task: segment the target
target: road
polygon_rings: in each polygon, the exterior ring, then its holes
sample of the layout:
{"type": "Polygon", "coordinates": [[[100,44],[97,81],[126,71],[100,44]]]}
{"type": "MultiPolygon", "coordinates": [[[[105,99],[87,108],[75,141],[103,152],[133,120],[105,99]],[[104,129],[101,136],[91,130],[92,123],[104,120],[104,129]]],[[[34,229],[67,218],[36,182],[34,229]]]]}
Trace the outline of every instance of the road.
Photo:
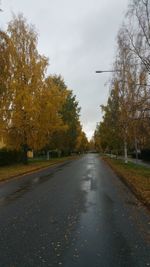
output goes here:
{"type": "Polygon", "coordinates": [[[130,191],[119,179],[107,165],[95,154],[88,154],[76,160],[67,162],[35,173],[29,174],[17,179],[4,183],[0,185],[0,267],[45,267],[49,266],[78,267],[137,267],[150,266],[150,213],[134,196],[130,191]]]}

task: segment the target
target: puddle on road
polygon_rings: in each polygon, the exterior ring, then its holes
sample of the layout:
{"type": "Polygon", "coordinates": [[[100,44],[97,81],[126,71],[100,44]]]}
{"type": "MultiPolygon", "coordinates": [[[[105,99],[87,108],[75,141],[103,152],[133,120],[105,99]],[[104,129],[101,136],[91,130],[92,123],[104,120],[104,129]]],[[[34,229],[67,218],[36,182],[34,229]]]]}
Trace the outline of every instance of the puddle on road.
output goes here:
{"type": "Polygon", "coordinates": [[[90,193],[90,191],[96,191],[97,189],[97,182],[95,168],[93,161],[92,163],[89,164],[89,162],[87,166],[85,175],[82,178],[81,185],[81,189],[87,191],[85,192],[90,193]]]}
{"type": "Polygon", "coordinates": [[[87,215],[90,211],[90,208],[96,205],[97,183],[97,179],[95,173],[95,169],[93,168],[87,168],[86,173],[82,178],[81,185],[81,190],[85,192],[86,194],[86,199],[85,203],[86,211],[87,215]]]}
{"type": "Polygon", "coordinates": [[[97,182],[95,178],[91,178],[87,177],[87,179],[86,177],[82,183],[82,189],[89,193],[91,191],[96,191],[97,189],[97,182]]]}

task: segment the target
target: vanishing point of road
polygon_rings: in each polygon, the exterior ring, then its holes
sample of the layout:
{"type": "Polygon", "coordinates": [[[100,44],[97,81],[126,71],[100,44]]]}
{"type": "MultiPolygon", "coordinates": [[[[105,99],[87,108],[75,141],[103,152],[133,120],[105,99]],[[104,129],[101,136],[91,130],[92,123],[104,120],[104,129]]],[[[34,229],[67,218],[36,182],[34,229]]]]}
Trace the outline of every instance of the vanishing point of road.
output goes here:
{"type": "Polygon", "coordinates": [[[78,267],[139,267],[150,266],[150,212],[144,207],[98,155],[94,154],[88,154],[78,159],[54,166],[7,182],[0,185],[0,267],[45,267],[49,266],[78,267]]]}

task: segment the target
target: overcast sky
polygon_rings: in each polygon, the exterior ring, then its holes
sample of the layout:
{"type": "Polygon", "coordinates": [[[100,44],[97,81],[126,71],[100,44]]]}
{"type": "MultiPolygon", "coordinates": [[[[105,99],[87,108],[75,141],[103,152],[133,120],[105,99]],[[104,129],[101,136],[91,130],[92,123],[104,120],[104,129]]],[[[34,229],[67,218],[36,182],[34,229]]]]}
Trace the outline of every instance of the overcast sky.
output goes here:
{"type": "Polygon", "coordinates": [[[123,21],[125,13],[127,9],[128,0],[41,0],[1,0],[1,7],[3,11],[0,15],[0,28],[5,29],[8,22],[12,17],[12,13],[18,14],[20,11],[27,18],[28,22],[35,25],[39,36],[39,45],[38,43],[39,52],[49,57],[50,65],[48,70],[49,74],[61,74],[63,77],[67,86],[74,92],[81,108],[81,122],[84,130],[89,138],[91,138],[96,127],[96,123],[100,121],[102,117],[100,105],[106,103],[108,96],[109,86],[104,84],[108,81],[110,74],[95,74],[95,70],[102,69],[110,69],[114,58],[116,47],[116,39],[117,33],[123,21]]]}

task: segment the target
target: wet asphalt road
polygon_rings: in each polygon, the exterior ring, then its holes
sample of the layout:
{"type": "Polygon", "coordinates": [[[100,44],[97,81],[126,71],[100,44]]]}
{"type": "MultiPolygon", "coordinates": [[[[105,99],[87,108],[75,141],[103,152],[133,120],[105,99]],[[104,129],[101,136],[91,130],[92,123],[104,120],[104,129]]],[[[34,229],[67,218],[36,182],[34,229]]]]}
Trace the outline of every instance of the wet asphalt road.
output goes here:
{"type": "Polygon", "coordinates": [[[89,154],[77,160],[69,162],[41,171],[23,177],[0,185],[0,267],[35,267],[41,266],[86,267],[137,267],[150,266],[150,214],[148,210],[142,206],[129,190],[96,154],[89,154]]]}

